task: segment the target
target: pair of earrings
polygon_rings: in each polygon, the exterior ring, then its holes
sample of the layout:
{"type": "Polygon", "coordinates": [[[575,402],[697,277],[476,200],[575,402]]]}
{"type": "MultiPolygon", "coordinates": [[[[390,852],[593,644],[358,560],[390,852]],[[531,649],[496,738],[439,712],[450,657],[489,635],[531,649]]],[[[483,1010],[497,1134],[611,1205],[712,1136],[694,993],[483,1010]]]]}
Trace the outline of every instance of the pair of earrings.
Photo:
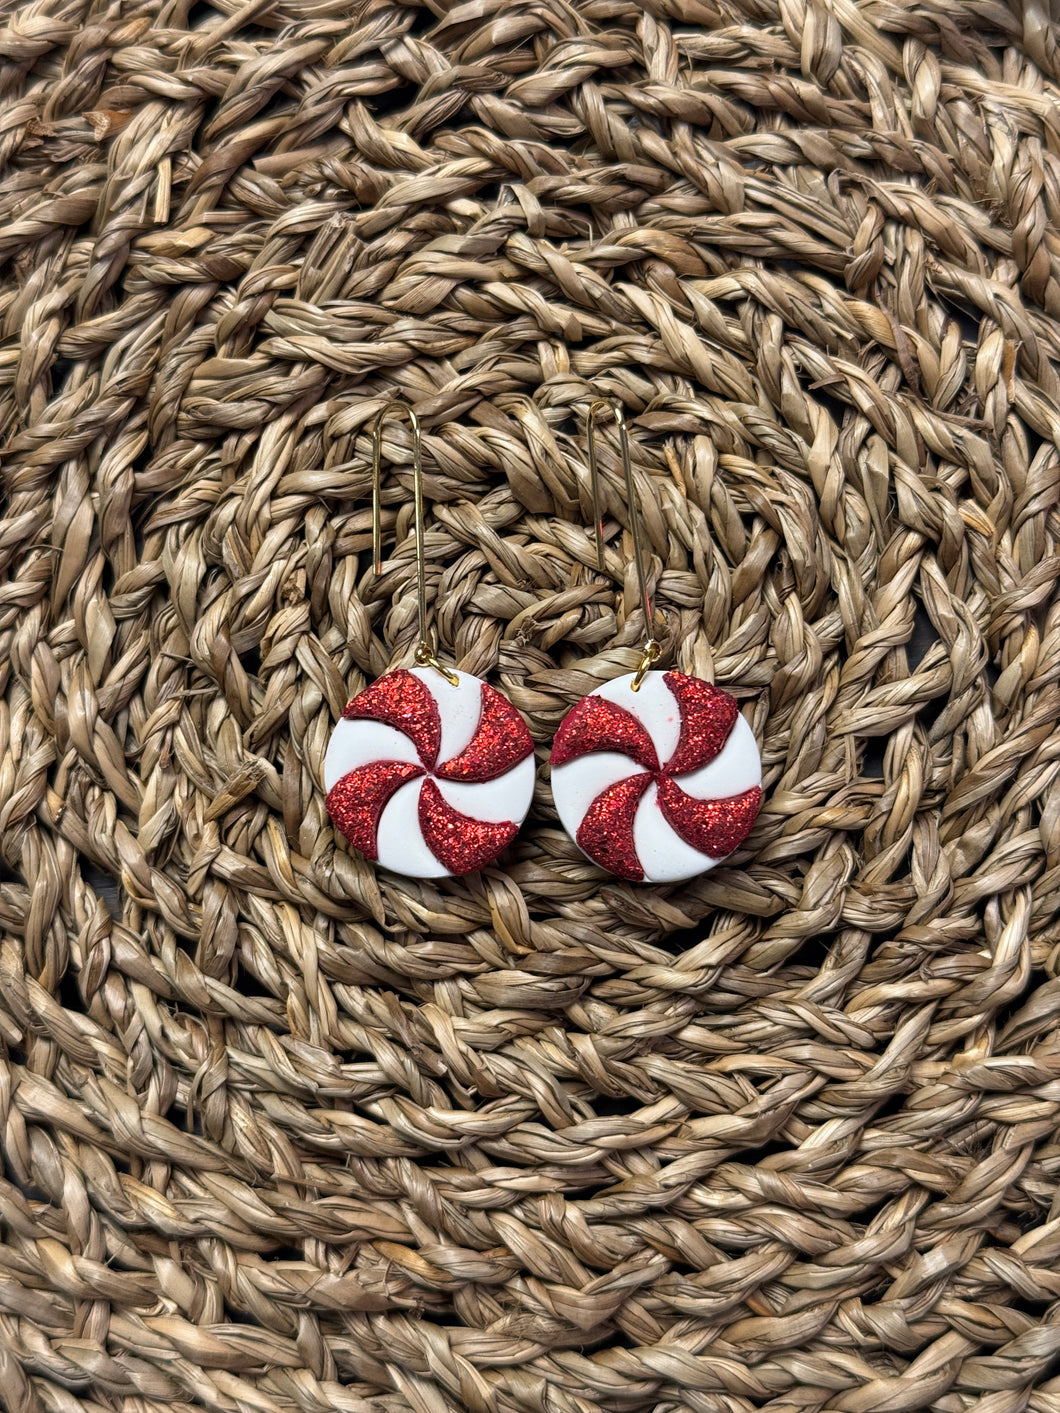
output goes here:
{"type": "MultiPolygon", "coordinates": [[[[365,857],[397,873],[422,878],[465,875],[492,862],[517,834],[529,809],[535,779],[534,744],[523,719],[507,698],[479,678],[441,664],[427,635],[421,439],[418,418],[406,404],[392,401],[380,409],[373,426],[373,549],[375,574],[381,573],[381,433],[389,414],[407,417],[412,431],[419,636],[414,668],[389,671],[349,701],[329,743],[324,765],[327,810],[339,830],[365,857]]],[[[589,406],[586,425],[599,568],[604,569],[600,483],[595,436],[597,414],[610,410],[618,428],[640,598],[649,635],[637,670],[602,685],[568,712],[556,733],[550,758],[554,801],[564,827],[587,857],[616,876],[632,881],[673,882],[695,877],[732,852],[750,831],[761,805],[761,761],[755,737],[729,694],[694,676],[651,670],[662,650],[652,635],[652,609],[647,589],[637,504],[624,419],[618,406],[601,399],[589,406]]]]}

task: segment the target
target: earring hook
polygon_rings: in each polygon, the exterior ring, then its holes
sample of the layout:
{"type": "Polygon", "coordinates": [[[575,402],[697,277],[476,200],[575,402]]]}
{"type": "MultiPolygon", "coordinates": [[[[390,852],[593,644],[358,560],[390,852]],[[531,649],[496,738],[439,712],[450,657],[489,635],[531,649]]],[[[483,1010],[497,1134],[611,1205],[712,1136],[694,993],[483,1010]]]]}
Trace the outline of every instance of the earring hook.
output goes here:
{"type": "Polygon", "coordinates": [[[402,401],[393,400],[385,404],[378,413],[373,424],[372,499],[373,566],[376,576],[382,572],[381,450],[383,424],[391,414],[408,419],[412,437],[413,459],[415,549],[416,553],[419,639],[415,654],[417,664],[434,668],[453,686],[459,685],[459,677],[439,661],[430,643],[427,631],[425,540],[422,472],[421,437],[419,420],[414,410],[402,401]]]}
{"type": "Polygon", "coordinates": [[[648,591],[642,544],[640,506],[634,485],[625,420],[620,406],[606,398],[598,398],[591,403],[585,417],[588,457],[593,504],[598,563],[600,570],[604,571],[604,549],[601,498],[601,479],[597,460],[595,435],[597,414],[602,411],[611,411],[618,430],[627,501],[641,605],[644,615],[647,637],[641,660],[631,683],[631,690],[638,691],[648,671],[661,654],[661,644],[654,638],[652,605],[648,591]]]}

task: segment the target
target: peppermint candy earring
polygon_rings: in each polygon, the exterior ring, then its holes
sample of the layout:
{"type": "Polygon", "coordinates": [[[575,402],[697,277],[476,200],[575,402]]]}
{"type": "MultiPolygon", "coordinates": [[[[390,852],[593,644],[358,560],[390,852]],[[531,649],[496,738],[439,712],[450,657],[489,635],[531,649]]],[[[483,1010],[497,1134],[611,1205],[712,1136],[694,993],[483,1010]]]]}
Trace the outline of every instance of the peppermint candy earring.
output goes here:
{"type": "Polygon", "coordinates": [[[760,754],[755,738],[732,696],[701,679],[678,672],[650,670],[662,651],[653,634],[652,608],[647,589],[638,511],[624,418],[619,406],[601,398],[592,403],[585,418],[599,567],[604,570],[600,483],[595,441],[596,413],[611,410],[618,429],[639,591],[648,637],[638,670],[602,685],[569,711],[556,733],[550,758],[552,793],[562,824],[586,856],[616,876],[630,881],[675,882],[702,874],[737,848],[751,829],[762,802],[760,754]]]}
{"type": "Polygon", "coordinates": [[[464,875],[491,863],[517,834],[529,808],[535,777],[532,740],[524,721],[506,697],[478,677],[449,669],[438,660],[427,636],[426,587],[421,439],[418,417],[404,402],[389,402],[378,412],[373,429],[373,547],[375,575],[381,573],[381,432],[388,414],[407,417],[412,433],[419,637],[414,668],[391,670],[350,700],[333,732],[323,764],[327,811],[345,838],[371,861],[405,876],[425,878],[464,875]]]}

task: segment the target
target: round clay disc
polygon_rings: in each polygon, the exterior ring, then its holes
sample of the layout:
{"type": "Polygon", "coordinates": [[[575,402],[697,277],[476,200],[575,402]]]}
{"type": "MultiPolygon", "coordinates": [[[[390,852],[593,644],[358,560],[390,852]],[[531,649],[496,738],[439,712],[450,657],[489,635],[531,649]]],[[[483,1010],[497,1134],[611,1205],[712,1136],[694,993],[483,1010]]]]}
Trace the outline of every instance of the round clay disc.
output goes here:
{"type": "Polygon", "coordinates": [[[552,792],[562,824],[588,857],[615,875],[632,881],[675,882],[703,873],[736,849],[751,829],[761,805],[761,758],[754,735],[729,694],[698,678],[675,672],[651,671],[634,692],[634,673],[610,681],[582,700],[566,715],[555,737],[551,759],[552,792]]]}
{"type": "Polygon", "coordinates": [[[432,667],[392,670],[353,698],[333,732],[323,766],[328,811],[337,827],[367,858],[396,873],[423,878],[464,875],[491,863],[515,836],[529,809],[535,778],[534,746],[525,722],[506,697],[476,676],[457,671],[455,687],[432,667]]]}

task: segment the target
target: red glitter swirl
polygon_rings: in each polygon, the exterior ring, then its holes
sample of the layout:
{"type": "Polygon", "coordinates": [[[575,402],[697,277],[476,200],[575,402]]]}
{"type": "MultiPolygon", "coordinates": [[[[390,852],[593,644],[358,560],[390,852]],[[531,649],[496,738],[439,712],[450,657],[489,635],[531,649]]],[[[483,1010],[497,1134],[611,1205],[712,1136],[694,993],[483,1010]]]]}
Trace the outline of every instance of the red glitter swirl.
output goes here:
{"type": "Polygon", "coordinates": [[[556,733],[550,758],[552,767],[556,767],[590,752],[613,751],[626,755],[651,772],[659,771],[658,756],[650,736],[640,721],[624,708],[600,696],[590,695],[577,704],[565,717],[556,733]]]}
{"type": "Polygon", "coordinates": [[[685,774],[699,769],[718,756],[730,735],[738,714],[738,705],[733,697],[710,683],[688,675],[671,671],[664,674],[664,681],[678,703],[681,721],[680,736],[676,750],[665,766],[665,774],[672,776],[685,774]]]}
{"type": "Polygon", "coordinates": [[[594,799],[582,820],[575,840],[588,855],[616,876],[631,881],[643,881],[644,874],[634,846],[633,829],[636,813],[641,797],[653,778],[652,774],[644,773],[631,776],[610,786],[594,799]]]}
{"type": "Polygon", "coordinates": [[[447,803],[432,779],[426,778],[421,786],[418,806],[419,820],[424,839],[431,852],[452,875],[461,876],[481,868],[493,861],[518,832],[518,826],[511,822],[490,822],[477,820],[458,811],[447,803]]]}
{"type": "Polygon", "coordinates": [[[345,774],[329,792],[326,798],[326,808],[333,821],[350,843],[374,862],[378,857],[378,826],[383,809],[402,784],[424,774],[423,770],[415,764],[392,761],[381,761],[366,765],[345,774]]]}
{"type": "Polygon", "coordinates": [[[658,780],[658,804],[667,822],[682,839],[696,849],[714,859],[724,858],[740,845],[750,831],[759,812],[763,797],[760,787],[755,787],[735,797],[703,800],[688,795],[671,779],[663,777],[658,780]]]}
{"type": "Polygon", "coordinates": [[[507,698],[484,682],[481,688],[481,714],[474,736],[466,748],[460,754],[436,767],[434,773],[437,778],[456,782],[479,783],[494,780],[533,753],[533,741],[523,719],[507,698]]]}
{"type": "Polygon", "coordinates": [[[375,720],[393,727],[412,740],[427,770],[433,769],[439,751],[441,734],[440,717],[436,701],[422,680],[406,669],[396,669],[373,682],[349,702],[343,713],[344,720],[362,719],[375,720]]]}

